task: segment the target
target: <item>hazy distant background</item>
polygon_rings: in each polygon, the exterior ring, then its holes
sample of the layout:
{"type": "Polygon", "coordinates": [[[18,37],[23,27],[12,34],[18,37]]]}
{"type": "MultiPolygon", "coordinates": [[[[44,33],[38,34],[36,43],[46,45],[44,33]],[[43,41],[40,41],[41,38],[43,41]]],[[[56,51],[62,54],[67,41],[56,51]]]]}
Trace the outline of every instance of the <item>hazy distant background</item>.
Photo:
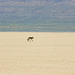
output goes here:
{"type": "Polygon", "coordinates": [[[0,31],[18,31],[33,32],[75,32],[75,0],[0,0],[0,31]]]}

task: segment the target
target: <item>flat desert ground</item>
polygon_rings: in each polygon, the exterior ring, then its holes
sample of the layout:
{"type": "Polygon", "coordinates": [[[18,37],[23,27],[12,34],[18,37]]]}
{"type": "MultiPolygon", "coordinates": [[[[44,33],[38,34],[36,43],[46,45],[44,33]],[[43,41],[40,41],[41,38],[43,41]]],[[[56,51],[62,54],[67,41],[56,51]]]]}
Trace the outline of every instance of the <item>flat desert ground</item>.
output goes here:
{"type": "Polygon", "coordinates": [[[75,75],[75,33],[69,32],[68,33],[66,32],[60,33],[62,32],[56,33],[58,32],[0,32],[0,75],[75,75]],[[34,36],[34,40],[32,41],[27,41],[27,38],[30,36],[34,36]]]}

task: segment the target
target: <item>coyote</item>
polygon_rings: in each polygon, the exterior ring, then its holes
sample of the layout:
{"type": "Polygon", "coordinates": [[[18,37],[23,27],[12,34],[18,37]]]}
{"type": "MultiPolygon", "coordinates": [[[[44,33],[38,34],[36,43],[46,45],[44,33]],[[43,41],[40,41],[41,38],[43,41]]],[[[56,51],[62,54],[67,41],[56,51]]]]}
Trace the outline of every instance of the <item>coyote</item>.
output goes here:
{"type": "Polygon", "coordinates": [[[27,41],[33,41],[34,37],[29,37],[28,36],[27,41]]]}

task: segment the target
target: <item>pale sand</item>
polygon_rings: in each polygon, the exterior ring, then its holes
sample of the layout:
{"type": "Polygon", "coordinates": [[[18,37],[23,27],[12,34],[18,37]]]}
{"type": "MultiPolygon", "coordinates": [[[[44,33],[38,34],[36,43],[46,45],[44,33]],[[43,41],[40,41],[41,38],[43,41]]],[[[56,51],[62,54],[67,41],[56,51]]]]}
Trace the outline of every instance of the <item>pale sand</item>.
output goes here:
{"type": "Polygon", "coordinates": [[[0,32],[0,75],[75,75],[75,33],[50,33],[44,32],[46,33],[36,32],[37,33],[33,32],[0,32]],[[35,38],[33,42],[27,42],[28,35],[29,36],[34,36],[35,38]]]}

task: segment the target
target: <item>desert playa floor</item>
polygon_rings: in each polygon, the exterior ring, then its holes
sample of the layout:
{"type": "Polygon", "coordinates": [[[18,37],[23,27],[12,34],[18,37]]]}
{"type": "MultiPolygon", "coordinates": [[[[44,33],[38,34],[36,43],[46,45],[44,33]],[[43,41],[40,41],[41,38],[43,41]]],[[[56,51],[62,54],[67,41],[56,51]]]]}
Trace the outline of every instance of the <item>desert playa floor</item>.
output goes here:
{"type": "Polygon", "coordinates": [[[66,33],[68,32],[62,33],[56,33],[52,32],[54,33],[48,32],[0,32],[0,75],[75,75],[75,33],[66,33]],[[27,39],[29,36],[34,36],[34,38],[33,42],[28,42],[27,39]]]}

